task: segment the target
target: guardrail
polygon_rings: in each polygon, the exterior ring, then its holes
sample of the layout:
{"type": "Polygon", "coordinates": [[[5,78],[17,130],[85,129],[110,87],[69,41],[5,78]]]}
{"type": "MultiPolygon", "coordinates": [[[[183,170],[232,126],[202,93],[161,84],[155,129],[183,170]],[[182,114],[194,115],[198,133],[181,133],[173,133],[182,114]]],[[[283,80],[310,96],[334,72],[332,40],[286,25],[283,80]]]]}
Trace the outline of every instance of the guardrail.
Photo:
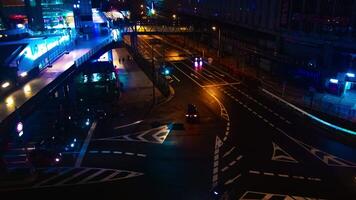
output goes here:
{"type": "Polygon", "coordinates": [[[85,62],[87,61],[95,54],[101,49],[105,46],[111,43],[112,41],[113,43],[113,39],[110,36],[109,38],[105,40],[105,41],[101,43],[97,46],[92,49],[87,53],[82,56],[76,60],[74,61],[75,65],[77,68],[85,62]]]}

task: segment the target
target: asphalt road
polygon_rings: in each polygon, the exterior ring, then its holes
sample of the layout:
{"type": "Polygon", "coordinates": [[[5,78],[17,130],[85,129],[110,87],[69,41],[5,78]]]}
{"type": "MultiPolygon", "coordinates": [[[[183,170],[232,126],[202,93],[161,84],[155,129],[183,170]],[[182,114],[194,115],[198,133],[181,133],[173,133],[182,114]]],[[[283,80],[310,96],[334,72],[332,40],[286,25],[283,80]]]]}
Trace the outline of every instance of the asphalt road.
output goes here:
{"type": "Polygon", "coordinates": [[[261,91],[248,89],[241,80],[231,76],[218,66],[208,65],[205,61],[202,67],[195,68],[189,52],[184,51],[167,40],[160,37],[144,36],[139,39],[139,51],[148,59],[152,57],[151,44],[154,43],[154,56],[158,62],[164,60],[172,69],[172,86],[175,91],[174,98],[169,102],[156,106],[152,109],[148,106],[123,111],[120,116],[106,120],[95,122],[90,133],[91,138],[83,142],[86,146],[81,162],[67,162],[64,167],[45,169],[40,171],[35,184],[28,187],[24,182],[23,193],[31,193],[35,192],[64,194],[68,191],[115,195],[124,199],[199,199],[210,199],[224,197],[228,199],[302,199],[312,198],[331,199],[354,199],[356,182],[356,149],[350,145],[337,141],[322,129],[282,106],[274,100],[263,95],[261,91]],[[189,124],[184,121],[187,103],[197,104],[202,121],[198,124],[189,124]]]}
{"type": "MultiPolygon", "coordinates": [[[[226,131],[222,130],[216,133],[221,139],[223,144],[218,150],[218,167],[214,167],[218,178],[215,189],[219,195],[223,193],[230,198],[249,198],[278,197],[278,195],[332,199],[349,198],[355,197],[356,149],[351,145],[335,140],[335,137],[329,137],[329,133],[297,114],[283,107],[273,99],[266,97],[262,92],[249,89],[237,79],[224,72],[220,67],[204,63],[202,68],[195,68],[191,58],[187,60],[175,61],[168,63],[175,68],[173,76],[183,80],[178,83],[188,81],[191,86],[196,86],[215,95],[224,106],[229,117],[225,121],[230,127],[226,131]]],[[[170,55],[179,48],[168,41],[162,40],[157,47],[155,53],[162,57],[164,56],[171,60],[170,55]]],[[[149,49],[149,44],[152,38],[142,37],[142,49],[149,49]]],[[[176,55],[181,55],[187,53],[180,51],[176,55]]],[[[163,39],[155,36],[155,40],[163,39]]],[[[148,51],[146,57],[150,56],[148,51]]]]}

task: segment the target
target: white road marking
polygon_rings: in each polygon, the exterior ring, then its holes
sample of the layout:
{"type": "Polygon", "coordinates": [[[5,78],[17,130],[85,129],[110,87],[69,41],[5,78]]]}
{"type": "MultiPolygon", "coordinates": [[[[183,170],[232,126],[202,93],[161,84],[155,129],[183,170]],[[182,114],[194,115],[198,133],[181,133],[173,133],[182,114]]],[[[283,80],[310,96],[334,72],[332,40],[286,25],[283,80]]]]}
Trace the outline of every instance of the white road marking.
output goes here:
{"type": "Polygon", "coordinates": [[[122,154],[122,152],[118,151],[113,151],[114,154],[122,154]]]}
{"type": "Polygon", "coordinates": [[[226,86],[233,85],[238,85],[242,83],[240,82],[236,82],[232,83],[228,83],[214,84],[202,86],[205,88],[214,87],[226,86]]]}
{"type": "Polygon", "coordinates": [[[263,173],[264,175],[273,176],[274,176],[274,173],[264,172],[263,173]]]}
{"type": "Polygon", "coordinates": [[[235,146],[233,147],[223,155],[223,158],[229,155],[236,147],[235,146]]]}
{"type": "Polygon", "coordinates": [[[195,77],[193,78],[199,79],[199,77],[192,73],[190,73],[190,76],[195,77]]]}
{"type": "Polygon", "coordinates": [[[146,157],[148,155],[144,154],[137,154],[137,156],[142,157],[146,157]]]}
{"type": "Polygon", "coordinates": [[[260,174],[260,172],[259,171],[249,170],[249,173],[256,174],[260,174]]]}
{"type": "Polygon", "coordinates": [[[125,155],[133,156],[134,154],[135,153],[129,152],[125,152],[125,155]]]}
{"type": "Polygon", "coordinates": [[[229,180],[224,183],[226,185],[230,184],[237,180],[241,175],[242,174],[239,174],[233,178],[229,180]]]}
{"type": "Polygon", "coordinates": [[[50,181],[55,179],[72,170],[74,168],[70,168],[65,170],[64,170],[59,173],[56,175],[44,180],[41,182],[34,185],[33,187],[38,187],[48,182],[50,182],[50,181]]]}
{"type": "Polygon", "coordinates": [[[289,176],[285,174],[276,174],[280,177],[288,178],[289,176]]]}
{"type": "Polygon", "coordinates": [[[83,144],[79,155],[76,161],[75,166],[76,167],[80,167],[82,163],[84,157],[90,142],[92,136],[96,127],[97,123],[98,122],[94,121],[91,127],[83,144]]]}
{"type": "Polygon", "coordinates": [[[229,169],[229,167],[227,166],[225,167],[221,170],[223,172],[229,169]]]}
{"type": "Polygon", "coordinates": [[[70,176],[70,177],[67,178],[55,184],[54,185],[54,186],[61,185],[73,179],[74,179],[79,176],[85,173],[91,169],[89,168],[85,168],[87,169],[82,170],[75,174],[70,176]]]}
{"type": "Polygon", "coordinates": [[[107,170],[103,169],[100,169],[100,170],[93,174],[92,174],[89,176],[85,178],[78,182],[79,184],[84,183],[95,177],[99,175],[105,171],[107,170]]]}
{"type": "Polygon", "coordinates": [[[175,75],[172,75],[174,79],[175,79],[179,82],[180,82],[180,78],[179,80],[175,75]]]}
{"type": "Polygon", "coordinates": [[[140,123],[144,121],[142,120],[140,120],[129,124],[116,127],[114,127],[114,129],[118,129],[125,128],[130,126],[139,124],[140,123]]]}
{"type": "Polygon", "coordinates": [[[298,163],[299,162],[288,153],[279,146],[276,143],[272,142],[273,148],[273,154],[271,160],[283,162],[296,163],[298,163]]]}

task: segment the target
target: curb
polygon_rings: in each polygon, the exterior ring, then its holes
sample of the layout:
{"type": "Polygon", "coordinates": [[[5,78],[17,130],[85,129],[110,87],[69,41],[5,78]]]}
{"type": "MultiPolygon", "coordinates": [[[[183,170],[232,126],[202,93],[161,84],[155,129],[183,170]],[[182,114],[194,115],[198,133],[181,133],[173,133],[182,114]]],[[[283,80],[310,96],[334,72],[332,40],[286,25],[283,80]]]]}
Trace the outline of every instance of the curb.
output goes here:
{"type": "Polygon", "coordinates": [[[350,136],[355,136],[356,134],[356,132],[352,130],[335,125],[309,113],[303,110],[291,103],[290,103],[277,95],[263,88],[261,88],[261,91],[266,94],[278,100],[285,105],[296,111],[304,116],[306,116],[311,119],[314,120],[324,127],[326,127],[329,129],[338,131],[344,133],[348,134],[350,136]]]}
{"type": "Polygon", "coordinates": [[[172,100],[175,95],[175,91],[173,87],[170,85],[169,84],[170,93],[166,100],[165,100],[162,102],[155,105],[158,106],[159,106],[167,103],[172,100]]]}

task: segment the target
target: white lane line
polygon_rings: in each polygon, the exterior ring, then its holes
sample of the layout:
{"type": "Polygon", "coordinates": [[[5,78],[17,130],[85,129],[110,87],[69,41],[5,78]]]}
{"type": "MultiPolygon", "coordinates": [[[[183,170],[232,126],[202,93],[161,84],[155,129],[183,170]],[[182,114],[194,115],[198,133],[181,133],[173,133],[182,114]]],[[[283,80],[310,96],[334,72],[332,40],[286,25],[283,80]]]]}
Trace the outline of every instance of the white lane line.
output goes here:
{"type": "Polygon", "coordinates": [[[224,86],[237,85],[242,84],[239,82],[235,82],[233,83],[228,83],[214,84],[202,86],[205,88],[214,87],[224,86]]]}
{"type": "Polygon", "coordinates": [[[127,127],[138,124],[144,121],[142,120],[141,120],[128,124],[116,127],[113,128],[115,129],[119,129],[127,127]]]}
{"type": "Polygon", "coordinates": [[[148,155],[144,154],[137,154],[137,156],[142,157],[146,157],[148,155]]]}
{"type": "Polygon", "coordinates": [[[204,87],[190,76],[183,71],[184,70],[179,69],[179,67],[173,63],[172,63],[175,67],[176,69],[182,73],[187,77],[193,81],[195,83],[202,88],[204,87]]]}
{"type": "Polygon", "coordinates": [[[192,73],[190,73],[190,76],[195,77],[193,78],[199,79],[199,77],[192,73]]]}
{"type": "Polygon", "coordinates": [[[111,151],[100,151],[102,152],[100,153],[107,154],[111,153],[111,151]]]}
{"type": "Polygon", "coordinates": [[[273,176],[274,176],[274,173],[264,172],[263,173],[264,175],[273,176]]]}
{"type": "Polygon", "coordinates": [[[125,155],[133,156],[135,154],[130,152],[125,152],[125,155]]]}
{"type": "Polygon", "coordinates": [[[172,74],[173,78],[174,78],[179,82],[180,82],[180,78],[179,80],[175,75],[172,74]]]}
{"type": "Polygon", "coordinates": [[[249,170],[249,173],[254,174],[260,174],[260,172],[259,171],[249,170]]]}
{"type": "Polygon", "coordinates": [[[88,152],[90,153],[92,153],[95,154],[99,152],[95,150],[91,150],[91,151],[88,152]]]}
{"type": "Polygon", "coordinates": [[[98,122],[94,121],[90,129],[89,130],[88,134],[83,144],[79,155],[76,161],[75,166],[77,168],[81,166],[82,162],[88,147],[92,136],[96,127],[97,123],[98,122]]]}
{"type": "Polygon", "coordinates": [[[289,176],[285,174],[278,174],[279,178],[280,177],[288,178],[289,176]]]}
{"type": "Polygon", "coordinates": [[[300,179],[303,180],[305,178],[302,176],[292,176],[292,178],[296,179],[300,179]]]}
{"type": "Polygon", "coordinates": [[[306,179],[314,181],[321,181],[321,179],[319,178],[315,178],[309,177],[306,179]]]}
{"type": "Polygon", "coordinates": [[[277,99],[295,110],[301,113],[318,122],[330,127],[339,131],[341,131],[349,134],[356,135],[356,132],[352,130],[347,129],[342,127],[340,127],[317,117],[307,112],[292,104],[274,94],[264,89],[262,89],[262,91],[277,99]]]}
{"type": "Polygon", "coordinates": [[[122,152],[118,151],[113,151],[114,154],[122,154],[122,152]]]}

